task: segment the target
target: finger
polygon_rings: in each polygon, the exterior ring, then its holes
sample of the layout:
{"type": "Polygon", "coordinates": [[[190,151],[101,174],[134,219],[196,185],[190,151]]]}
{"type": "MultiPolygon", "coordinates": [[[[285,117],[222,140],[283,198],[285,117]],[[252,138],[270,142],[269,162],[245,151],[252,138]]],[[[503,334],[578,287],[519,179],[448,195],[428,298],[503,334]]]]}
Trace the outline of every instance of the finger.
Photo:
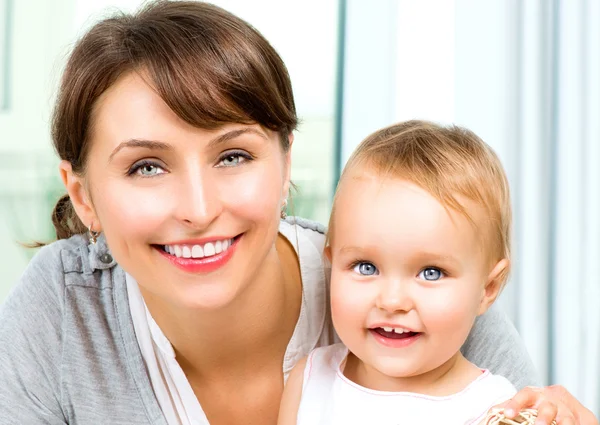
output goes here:
{"type": "Polygon", "coordinates": [[[586,409],[578,414],[579,423],[576,422],[575,425],[599,425],[599,422],[591,411],[587,409],[586,409]]]}
{"type": "Polygon", "coordinates": [[[557,425],[586,425],[580,422],[574,414],[569,408],[568,406],[561,402],[558,402],[558,411],[556,415],[556,421],[557,425]]]}
{"type": "Polygon", "coordinates": [[[558,413],[558,409],[557,405],[553,403],[548,401],[544,401],[538,406],[537,411],[537,417],[534,423],[536,425],[550,425],[555,419],[558,413]]]}
{"type": "Polygon", "coordinates": [[[558,425],[585,425],[583,424],[579,424],[575,418],[571,415],[564,417],[557,417],[556,421],[558,425]]]}
{"type": "Polygon", "coordinates": [[[505,407],[505,415],[509,418],[514,418],[517,416],[518,412],[527,408],[537,408],[537,404],[541,394],[539,390],[533,387],[526,387],[521,390],[510,400],[508,402],[505,407]]]}
{"type": "MultiPolygon", "coordinates": [[[[546,388],[552,396],[562,401],[569,409],[569,416],[575,421],[575,425],[600,425],[598,421],[592,412],[584,406],[562,386],[558,385],[553,385],[546,388]]],[[[560,410],[559,412],[559,418],[560,416],[560,410]]]]}
{"type": "Polygon", "coordinates": [[[492,407],[492,409],[502,409],[506,408],[509,403],[510,403],[511,399],[509,399],[499,404],[492,407]]]}

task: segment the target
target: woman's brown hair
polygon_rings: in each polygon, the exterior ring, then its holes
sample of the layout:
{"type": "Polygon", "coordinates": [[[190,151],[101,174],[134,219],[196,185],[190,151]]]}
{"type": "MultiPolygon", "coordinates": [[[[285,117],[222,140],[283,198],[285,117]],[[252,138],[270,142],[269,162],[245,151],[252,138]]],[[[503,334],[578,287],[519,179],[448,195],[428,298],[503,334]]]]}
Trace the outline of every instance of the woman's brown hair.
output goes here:
{"type": "MultiPolygon", "coordinates": [[[[298,124],[290,79],[283,61],[266,39],[245,21],[218,7],[204,2],[159,0],[148,4],[134,14],[120,14],[103,20],[93,26],[75,45],[64,70],[53,116],[51,133],[54,146],[60,158],[70,162],[75,173],[84,174],[90,146],[89,137],[92,124],[93,110],[98,98],[124,74],[133,71],[144,71],[144,75],[169,107],[184,121],[199,128],[213,129],[228,122],[255,123],[279,133],[283,151],[289,148],[289,135],[298,124]]],[[[57,203],[51,216],[59,240],[87,230],[76,215],[68,195],[64,195],[57,203]]]]}

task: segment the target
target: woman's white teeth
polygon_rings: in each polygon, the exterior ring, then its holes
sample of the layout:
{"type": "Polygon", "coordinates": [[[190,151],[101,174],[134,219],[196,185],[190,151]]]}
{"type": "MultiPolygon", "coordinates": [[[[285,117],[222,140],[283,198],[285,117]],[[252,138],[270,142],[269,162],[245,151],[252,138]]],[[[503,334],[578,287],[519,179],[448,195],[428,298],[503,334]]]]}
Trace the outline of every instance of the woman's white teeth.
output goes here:
{"type": "Polygon", "coordinates": [[[213,243],[209,242],[204,245],[204,252],[205,256],[212,256],[216,254],[215,248],[213,243]]]}
{"type": "Polygon", "coordinates": [[[212,242],[208,242],[203,245],[165,245],[164,248],[167,253],[182,258],[201,258],[215,255],[225,251],[232,245],[233,241],[231,238],[227,240],[224,240],[212,242]]]}
{"type": "Polygon", "coordinates": [[[200,245],[194,245],[191,252],[193,258],[201,258],[204,256],[203,249],[200,245]]]}
{"type": "Polygon", "coordinates": [[[393,332],[397,334],[407,333],[411,331],[408,330],[403,328],[382,327],[382,329],[386,332],[393,332]]]}

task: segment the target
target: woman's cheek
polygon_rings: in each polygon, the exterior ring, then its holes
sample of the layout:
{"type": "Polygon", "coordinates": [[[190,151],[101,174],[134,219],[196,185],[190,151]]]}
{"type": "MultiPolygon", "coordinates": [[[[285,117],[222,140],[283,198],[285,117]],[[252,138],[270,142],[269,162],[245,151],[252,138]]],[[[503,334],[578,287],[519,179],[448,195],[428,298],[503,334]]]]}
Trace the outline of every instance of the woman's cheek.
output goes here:
{"type": "Polygon", "coordinates": [[[140,229],[141,232],[147,234],[169,218],[176,205],[173,198],[176,192],[166,185],[158,185],[154,187],[138,187],[131,185],[111,185],[99,195],[101,202],[94,202],[104,227],[116,228],[125,233],[137,233],[135,229],[140,229]]]}
{"type": "Polygon", "coordinates": [[[274,206],[279,205],[282,200],[281,190],[283,183],[283,177],[281,172],[277,172],[278,167],[263,167],[267,169],[264,169],[252,165],[248,167],[248,172],[243,170],[238,173],[231,175],[225,177],[219,181],[218,193],[223,194],[221,200],[224,204],[234,208],[243,208],[246,214],[258,213],[271,215],[274,206]]]}

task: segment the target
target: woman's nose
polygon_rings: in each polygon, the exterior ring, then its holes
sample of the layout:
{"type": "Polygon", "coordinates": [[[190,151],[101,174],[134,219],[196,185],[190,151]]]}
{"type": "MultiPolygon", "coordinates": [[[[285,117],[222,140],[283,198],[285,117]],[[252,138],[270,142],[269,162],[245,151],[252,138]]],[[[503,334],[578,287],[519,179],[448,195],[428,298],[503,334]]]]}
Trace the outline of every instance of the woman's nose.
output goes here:
{"type": "Polygon", "coordinates": [[[178,220],[187,226],[197,229],[205,229],[219,216],[222,210],[222,205],[220,200],[219,193],[211,182],[211,178],[209,173],[203,173],[198,172],[189,174],[186,179],[180,183],[180,192],[175,213],[178,220]]]}

